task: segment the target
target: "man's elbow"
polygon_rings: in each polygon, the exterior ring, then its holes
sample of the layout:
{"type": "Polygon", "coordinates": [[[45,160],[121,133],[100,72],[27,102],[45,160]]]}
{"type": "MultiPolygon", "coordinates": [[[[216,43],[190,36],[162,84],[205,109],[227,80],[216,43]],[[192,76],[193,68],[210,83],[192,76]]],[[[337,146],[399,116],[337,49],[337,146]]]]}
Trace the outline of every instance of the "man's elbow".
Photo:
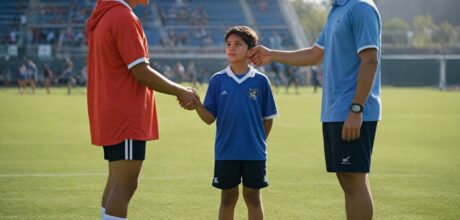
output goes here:
{"type": "Polygon", "coordinates": [[[139,64],[135,66],[130,70],[135,79],[140,83],[146,85],[148,84],[148,66],[145,64],[139,64]]]}

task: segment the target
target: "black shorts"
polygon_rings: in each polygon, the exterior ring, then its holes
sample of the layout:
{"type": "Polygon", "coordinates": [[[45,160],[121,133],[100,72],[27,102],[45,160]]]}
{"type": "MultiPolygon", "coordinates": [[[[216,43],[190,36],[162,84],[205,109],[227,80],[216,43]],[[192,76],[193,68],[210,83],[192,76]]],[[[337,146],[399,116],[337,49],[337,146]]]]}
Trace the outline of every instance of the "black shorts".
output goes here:
{"type": "Polygon", "coordinates": [[[136,140],[128,139],[116,145],[104,146],[104,159],[109,161],[126,160],[144,160],[145,158],[145,153],[146,141],[142,141],[136,140]]]}
{"type": "Polygon", "coordinates": [[[361,127],[359,139],[352,141],[343,141],[341,137],[342,132],[343,122],[331,122],[323,123],[323,129],[324,149],[327,171],[330,172],[359,172],[366,173],[370,172],[371,158],[377,125],[376,120],[371,122],[363,122],[361,127]]]}
{"type": "Polygon", "coordinates": [[[242,181],[244,186],[254,189],[260,189],[268,186],[268,181],[266,175],[266,160],[216,160],[215,163],[214,173],[214,177],[212,183],[213,186],[220,189],[230,189],[235,187],[239,185],[242,181]]]}

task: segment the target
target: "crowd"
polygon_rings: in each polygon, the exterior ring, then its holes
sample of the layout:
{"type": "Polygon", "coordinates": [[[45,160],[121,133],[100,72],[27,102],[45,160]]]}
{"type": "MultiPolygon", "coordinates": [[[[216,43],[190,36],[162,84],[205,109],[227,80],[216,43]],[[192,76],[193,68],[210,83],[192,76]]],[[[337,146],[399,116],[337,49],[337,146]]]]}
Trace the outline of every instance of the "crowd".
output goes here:
{"type": "MultiPolygon", "coordinates": [[[[75,66],[74,62],[70,58],[66,58],[58,65],[54,62],[35,62],[31,59],[27,59],[17,67],[1,69],[0,74],[0,86],[5,86],[7,87],[18,84],[18,89],[20,94],[29,93],[35,93],[37,86],[44,87],[49,95],[53,86],[66,86],[68,94],[71,94],[74,87],[82,86],[86,86],[87,78],[87,65],[79,66],[75,66]]],[[[321,76],[322,75],[321,68],[315,68],[310,71],[306,71],[306,69],[287,66],[279,63],[274,63],[264,67],[259,67],[262,71],[266,73],[272,83],[275,92],[279,92],[279,88],[284,88],[286,94],[289,93],[289,88],[294,85],[295,94],[299,94],[298,86],[311,85],[315,87],[314,92],[316,92],[316,88],[320,86],[321,76]]],[[[216,70],[210,68],[205,64],[198,64],[194,60],[188,61],[177,61],[173,63],[161,63],[157,61],[151,60],[152,67],[160,71],[170,80],[179,83],[191,83],[193,87],[201,87],[202,84],[207,83],[210,77],[216,70]]]]}

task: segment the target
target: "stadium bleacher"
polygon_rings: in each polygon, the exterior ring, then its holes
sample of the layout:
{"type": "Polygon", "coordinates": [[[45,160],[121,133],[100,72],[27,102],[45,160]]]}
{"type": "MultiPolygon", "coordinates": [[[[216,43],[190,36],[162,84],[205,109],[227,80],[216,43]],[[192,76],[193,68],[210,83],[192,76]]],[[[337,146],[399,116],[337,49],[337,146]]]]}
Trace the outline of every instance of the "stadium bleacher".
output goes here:
{"type": "MultiPolygon", "coordinates": [[[[253,27],[259,34],[262,44],[270,45],[270,37],[276,34],[282,38],[282,47],[295,47],[293,38],[281,11],[278,0],[152,0],[148,6],[138,6],[133,10],[142,23],[152,54],[165,53],[170,54],[169,59],[159,59],[166,63],[174,63],[178,61],[189,63],[189,58],[180,57],[186,49],[188,54],[200,53],[203,49],[219,58],[217,63],[215,59],[198,58],[196,64],[211,67],[210,72],[214,72],[223,66],[225,60],[223,56],[224,36],[227,29],[232,26],[239,25],[247,25],[253,27]],[[249,14],[244,10],[245,4],[249,9],[249,14]]],[[[97,2],[93,0],[20,0],[16,1],[0,1],[0,56],[7,53],[7,45],[19,45],[19,57],[10,57],[6,60],[0,60],[0,64],[8,64],[9,71],[15,71],[23,61],[22,57],[32,58],[40,67],[42,62],[47,62],[59,69],[64,58],[72,56],[77,70],[85,63],[87,50],[84,35],[85,21],[90,15],[97,2]],[[50,45],[52,49],[52,57],[39,57],[37,53],[39,45],[50,45]],[[11,41],[11,34],[16,36],[17,42],[11,41]],[[21,16],[28,21],[20,25],[21,16]]]]}

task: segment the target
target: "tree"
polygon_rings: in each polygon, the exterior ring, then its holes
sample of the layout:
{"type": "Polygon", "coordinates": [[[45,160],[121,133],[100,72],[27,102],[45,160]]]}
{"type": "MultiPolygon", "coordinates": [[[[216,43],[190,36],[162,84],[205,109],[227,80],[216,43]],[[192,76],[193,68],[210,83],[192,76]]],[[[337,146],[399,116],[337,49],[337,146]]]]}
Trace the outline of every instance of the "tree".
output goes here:
{"type": "Polygon", "coordinates": [[[319,35],[326,21],[328,12],[328,6],[326,0],[321,4],[317,4],[309,2],[305,2],[301,0],[296,0],[292,2],[292,3],[300,19],[302,26],[306,32],[306,33],[310,40],[314,41],[319,35]]]}
{"type": "Polygon", "coordinates": [[[402,45],[408,45],[412,41],[413,33],[410,29],[410,25],[405,21],[399,18],[392,18],[383,24],[383,34],[382,39],[383,43],[389,44],[402,45]]]}
{"type": "Polygon", "coordinates": [[[410,25],[405,21],[399,18],[393,18],[387,21],[383,24],[383,28],[384,30],[395,31],[406,31],[410,30],[410,25]]]}
{"type": "Polygon", "coordinates": [[[436,31],[437,27],[434,23],[430,14],[425,16],[421,15],[414,17],[413,23],[413,27],[415,31],[415,33],[413,41],[413,46],[418,47],[425,47],[431,45],[433,42],[432,36],[435,31],[436,31]]]}
{"type": "Polygon", "coordinates": [[[446,21],[447,22],[443,22],[440,26],[439,42],[442,44],[447,45],[455,45],[457,41],[458,34],[454,27],[448,22],[446,21]]]}

